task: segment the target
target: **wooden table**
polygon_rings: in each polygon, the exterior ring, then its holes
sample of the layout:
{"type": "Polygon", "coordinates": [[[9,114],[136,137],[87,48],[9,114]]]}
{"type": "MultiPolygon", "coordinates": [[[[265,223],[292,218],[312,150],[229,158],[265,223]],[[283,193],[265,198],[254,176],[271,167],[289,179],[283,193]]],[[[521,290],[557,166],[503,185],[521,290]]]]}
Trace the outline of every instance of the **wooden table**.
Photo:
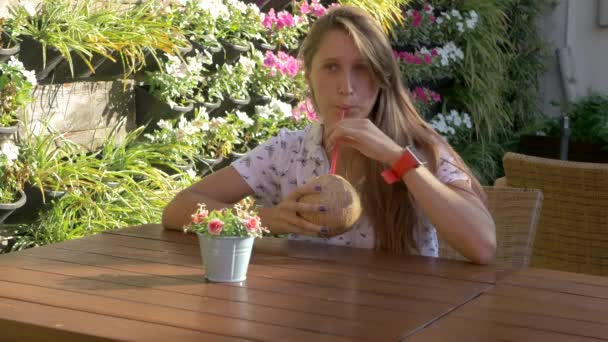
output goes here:
{"type": "Polygon", "coordinates": [[[39,341],[94,341],[117,340],[172,341],[229,340],[307,341],[476,340],[498,340],[503,332],[511,339],[530,340],[555,340],[584,336],[607,339],[608,281],[600,278],[529,269],[509,274],[490,266],[478,266],[462,262],[412,256],[393,256],[379,252],[275,239],[257,240],[247,279],[244,283],[207,283],[204,278],[196,236],[164,231],[158,224],[119,230],[85,238],[0,256],[0,340],[39,341]]]}

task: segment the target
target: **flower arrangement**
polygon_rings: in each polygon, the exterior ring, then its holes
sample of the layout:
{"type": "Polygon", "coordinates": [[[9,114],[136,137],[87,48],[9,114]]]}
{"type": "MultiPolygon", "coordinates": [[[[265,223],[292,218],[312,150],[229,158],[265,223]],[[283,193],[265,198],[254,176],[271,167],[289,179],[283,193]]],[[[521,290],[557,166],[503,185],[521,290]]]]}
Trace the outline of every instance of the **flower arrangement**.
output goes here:
{"type": "Polygon", "coordinates": [[[233,65],[223,64],[218,71],[209,81],[207,91],[208,93],[206,97],[223,100],[225,96],[235,99],[241,99],[241,100],[249,98],[249,91],[248,91],[252,76],[256,67],[256,63],[248,57],[242,55],[239,59],[239,62],[233,65]]]}
{"type": "Polygon", "coordinates": [[[254,4],[249,4],[236,0],[226,0],[226,4],[228,8],[230,15],[222,16],[217,19],[217,38],[222,39],[230,43],[240,45],[246,45],[251,42],[262,40],[266,29],[262,25],[260,9],[254,4]]]}
{"type": "Polygon", "coordinates": [[[205,65],[211,64],[211,57],[207,52],[201,53],[197,51],[196,56],[190,56],[183,60],[178,56],[166,54],[167,60],[163,65],[164,70],[151,72],[146,71],[147,81],[150,87],[149,93],[153,96],[162,101],[169,104],[171,107],[188,105],[191,101],[203,102],[203,99],[198,92],[199,85],[205,80],[202,74],[205,65]]]}
{"type": "Polygon", "coordinates": [[[262,237],[264,233],[270,232],[262,225],[257,213],[253,208],[252,201],[244,201],[235,205],[234,208],[227,208],[209,211],[204,203],[199,203],[196,212],[191,215],[192,219],[190,223],[184,227],[184,232],[195,232],[206,236],[217,237],[262,237]]]}
{"type": "Polygon", "coordinates": [[[396,59],[398,60],[401,73],[404,80],[411,84],[421,82],[425,80],[438,79],[452,76],[455,65],[464,59],[464,52],[453,42],[448,42],[443,46],[431,49],[423,48],[414,52],[398,51],[393,52],[396,59]]]}
{"type": "Polygon", "coordinates": [[[32,92],[33,88],[37,83],[34,72],[26,70],[20,61],[11,56],[9,63],[0,63],[0,127],[6,127],[15,125],[17,120],[17,112],[27,104],[33,101],[32,92]]]}
{"type": "Polygon", "coordinates": [[[475,30],[479,21],[479,16],[476,11],[461,12],[456,9],[440,11],[428,3],[423,5],[420,10],[410,8],[404,12],[404,23],[402,27],[394,30],[395,41],[397,45],[403,48],[411,47],[418,48],[422,46],[429,46],[439,44],[443,44],[453,40],[459,40],[463,35],[475,30]]]}
{"type": "Polygon", "coordinates": [[[301,38],[308,28],[308,21],[302,16],[293,15],[285,10],[275,13],[274,9],[272,9],[267,13],[262,13],[261,18],[262,26],[267,29],[267,35],[266,39],[268,43],[276,46],[277,48],[290,50],[297,49],[301,38]]]}
{"type": "Polygon", "coordinates": [[[432,111],[437,104],[441,103],[442,99],[440,94],[428,88],[424,87],[416,86],[411,92],[411,97],[415,105],[419,112],[423,117],[427,117],[431,114],[435,114],[432,111]]]}

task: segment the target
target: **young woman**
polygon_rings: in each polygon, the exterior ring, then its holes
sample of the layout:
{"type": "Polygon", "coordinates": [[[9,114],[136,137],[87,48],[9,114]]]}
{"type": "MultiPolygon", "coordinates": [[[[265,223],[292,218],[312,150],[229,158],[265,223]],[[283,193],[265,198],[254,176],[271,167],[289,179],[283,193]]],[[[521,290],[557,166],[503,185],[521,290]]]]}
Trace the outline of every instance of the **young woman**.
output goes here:
{"type": "Polygon", "coordinates": [[[368,13],[353,7],[344,6],[331,9],[314,23],[300,50],[300,56],[315,109],[321,120],[300,131],[283,131],[229,166],[212,174],[178,194],[164,210],[163,225],[168,229],[180,229],[189,222],[198,202],[204,202],[210,210],[230,206],[252,194],[262,206],[258,213],[264,225],[274,233],[289,233],[290,238],[311,240],[316,242],[386,250],[391,252],[438,256],[437,233],[472,262],[489,264],[494,258],[496,247],[494,222],[486,207],[482,188],[458,155],[417,113],[406,93],[389,41],[380,27],[368,13]],[[338,144],[340,159],[337,172],[355,186],[361,195],[364,211],[363,216],[351,230],[336,237],[324,237],[328,230],[300,218],[299,212],[326,211],[322,206],[296,202],[303,194],[324,190],[306,184],[307,180],[329,172],[328,154],[338,144]]]}

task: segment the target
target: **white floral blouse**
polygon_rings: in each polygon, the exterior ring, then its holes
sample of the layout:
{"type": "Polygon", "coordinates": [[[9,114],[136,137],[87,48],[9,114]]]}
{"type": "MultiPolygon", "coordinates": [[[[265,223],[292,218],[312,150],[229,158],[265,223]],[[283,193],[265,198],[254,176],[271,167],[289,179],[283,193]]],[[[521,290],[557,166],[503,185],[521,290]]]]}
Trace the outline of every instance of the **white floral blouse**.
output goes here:
{"type": "MultiPolygon", "coordinates": [[[[330,165],[325,151],[322,145],[323,128],[319,123],[314,123],[301,130],[297,131],[281,130],[278,135],[268,140],[251,151],[245,156],[233,162],[232,165],[254,191],[254,197],[264,206],[271,206],[276,205],[297,187],[305,184],[307,180],[320,175],[329,173],[330,165]]],[[[290,234],[290,238],[300,240],[370,249],[374,247],[375,234],[367,216],[363,215],[354,227],[341,235],[329,238],[312,237],[294,234],[290,234]]],[[[426,219],[424,224],[413,232],[413,238],[422,256],[438,256],[438,242],[435,227],[426,219]]],[[[445,184],[459,180],[470,181],[469,176],[451,164],[453,158],[446,153],[442,153],[440,166],[436,177],[445,184]]],[[[417,254],[412,248],[411,253],[417,254]]]]}

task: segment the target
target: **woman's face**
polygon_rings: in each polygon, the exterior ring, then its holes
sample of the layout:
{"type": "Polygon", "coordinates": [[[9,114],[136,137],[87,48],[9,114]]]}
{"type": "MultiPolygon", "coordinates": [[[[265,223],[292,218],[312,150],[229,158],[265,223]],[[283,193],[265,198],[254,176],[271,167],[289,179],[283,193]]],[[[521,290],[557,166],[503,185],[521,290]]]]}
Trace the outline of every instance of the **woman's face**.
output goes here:
{"type": "Polygon", "coordinates": [[[336,29],[328,32],[323,39],[316,54],[314,55],[310,71],[306,76],[313,93],[318,113],[327,127],[333,126],[340,118],[341,112],[345,109],[347,118],[364,118],[368,117],[375,103],[379,90],[379,85],[366,61],[357,48],[352,38],[344,30],[336,29]]]}

